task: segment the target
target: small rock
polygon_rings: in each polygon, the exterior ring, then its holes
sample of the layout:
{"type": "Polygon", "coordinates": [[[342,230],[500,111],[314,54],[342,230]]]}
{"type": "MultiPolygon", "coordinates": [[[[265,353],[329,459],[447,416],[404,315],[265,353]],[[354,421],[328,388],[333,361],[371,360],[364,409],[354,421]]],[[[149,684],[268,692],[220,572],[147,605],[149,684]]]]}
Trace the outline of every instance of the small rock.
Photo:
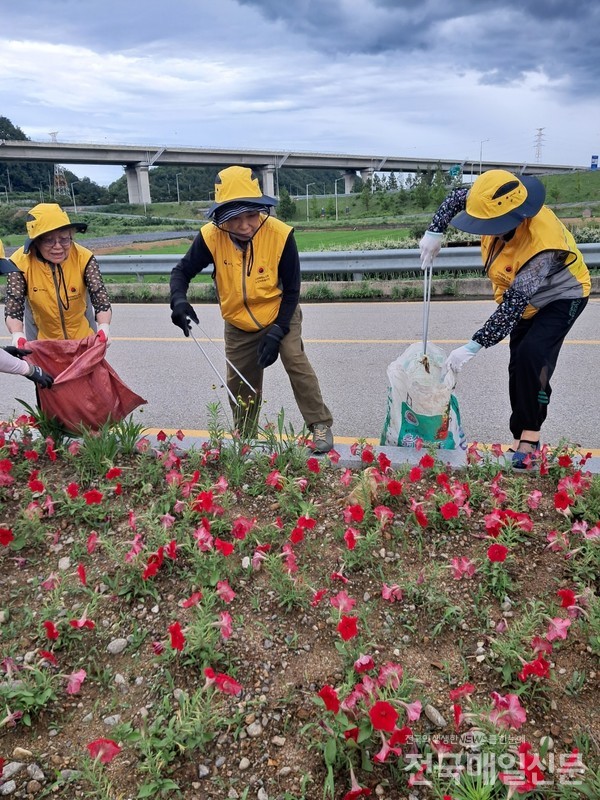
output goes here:
{"type": "Polygon", "coordinates": [[[269,800],[268,793],[264,787],[260,787],[257,794],[257,800],[269,800]]]}
{"type": "Polygon", "coordinates": [[[273,641],[267,638],[263,642],[263,648],[265,649],[269,649],[273,647],[273,641]]]}
{"type": "Polygon", "coordinates": [[[431,704],[427,704],[424,709],[424,712],[427,718],[437,727],[442,728],[446,727],[447,723],[445,719],[437,709],[431,704]]]}
{"type": "Polygon", "coordinates": [[[238,767],[239,771],[244,771],[248,769],[249,768],[251,764],[250,760],[246,757],[243,757],[240,761],[238,767]]]}
{"type": "Polygon", "coordinates": [[[3,624],[8,621],[9,617],[9,611],[5,609],[4,609],[0,611],[0,624],[3,624]]]}
{"type": "Polygon", "coordinates": [[[16,791],[16,783],[14,780],[10,780],[0,785],[0,796],[8,796],[16,791]]]}
{"type": "Polygon", "coordinates": [[[230,788],[230,789],[227,796],[228,800],[236,800],[239,798],[239,794],[234,788],[230,788]]]}
{"type": "Polygon", "coordinates": [[[71,563],[71,559],[68,557],[63,557],[59,560],[58,565],[59,572],[60,571],[64,572],[70,569],[71,563]]]}
{"type": "Polygon", "coordinates": [[[20,747],[15,747],[12,754],[12,757],[17,760],[21,760],[31,758],[33,754],[31,751],[20,747]]]}
{"type": "Polygon", "coordinates": [[[198,770],[198,776],[199,778],[203,778],[207,777],[210,773],[210,768],[205,765],[199,765],[198,770]]]}
{"type": "Polygon", "coordinates": [[[40,765],[33,763],[35,764],[30,764],[27,768],[27,773],[31,779],[40,782],[45,782],[45,776],[43,770],[38,766],[40,765]]]}
{"type": "Polygon", "coordinates": [[[277,735],[273,737],[272,736],[271,743],[277,747],[284,747],[286,742],[286,737],[277,735]]]}
{"type": "Polygon", "coordinates": [[[60,773],[61,778],[66,781],[75,779],[79,778],[81,773],[77,770],[69,769],[63,769],[60,773]]]}
{"type": "Polygon", "coordinates": [[[104,724],[110,727],[116,725],[120,722],[121,716],[122,715],[116,714],[107,717],[103,719],[104,724]]]}
{"type": "Polygon", "coordinates": [[[292,767],[286,766],[280,769],[277,774],[281,777],[285,777],[289,775],[292,771],[292,767]]]}
{"type": "Polygon", "coordinates": [[[42,785],[36,780],[32,780],[27,783],[27,791],[29,795],[34,795],[42,790],[42,785]]]}
{"type": "Polygon", "coordinates": [[[246,731],[248,735],[252,738],[256,738],[262,734],[263,730],[261,723],[256,721],[247,726],[246,731]]]}
{"type": "Polygon", "coordinates": [[[224,756],[219,756],[215,761],[215,767],[220,768],[225,764],[226,760],[224,756]]]}
{"type": "Polygon", "coordinates": [[[4,766],[2,777],[5,781],[11,779],[25,769],[25,764],[18,762],[10,762],[4,766]]]}
{"type": "Polygon", "coordinates": [[[128,643],[126,638],[118,638],[113,640],[108,644],[107,648],[107,652],[112,655],[117,655],[123,652],[128,643]]]}
{"type": "Polygon", "coordinates": [[[543,736],[540,740],[540,748],[544,749],[548,752],[554,750],[554,740],[549,736],[543,736]]]}

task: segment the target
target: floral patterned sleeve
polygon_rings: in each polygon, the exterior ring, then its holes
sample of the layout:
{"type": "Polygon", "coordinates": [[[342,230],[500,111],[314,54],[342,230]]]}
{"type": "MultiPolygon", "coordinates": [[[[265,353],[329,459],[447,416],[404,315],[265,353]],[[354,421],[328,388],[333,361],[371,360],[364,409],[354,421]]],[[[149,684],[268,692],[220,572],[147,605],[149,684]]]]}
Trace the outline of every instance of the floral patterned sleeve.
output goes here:
{"type": "Polygon", "coordinates": [[[564,269],[565,253],[558,251],[546,251],[535,256],[519,271],[512,285],[504,292],[502,301],[483,326],[471,338],[486,348],[493,346],[509,335],[521,318],[530,300],[540,288],[546,279],[555,272],[564,269]]]}
{"type": "Polygon", "coordinates": [[[94,309],[95,313],[107,311],[111,310],[111,304],[100,270],[98,263],[93,255],[85,268],[84,275],[84,281],[89,293],[91,303],[94,309]]]}
{"type": "Polygon", "coordinates": [[[465,209],[466,205],[466,199],[468,192],[468,188],[458,188],[451,191],[443,201],[434,215],[428,229],[429,230],[436,233],[445,233],[454,216],[465,209]]]}
{"type": "Polygon", "coordinates": [[[24,317],[26,289],[26,283],[22,272],[9,272],[6,277],[5,307],[4,314],[5,318],[10,317],[18,320],[23,321],[24,317]]]}

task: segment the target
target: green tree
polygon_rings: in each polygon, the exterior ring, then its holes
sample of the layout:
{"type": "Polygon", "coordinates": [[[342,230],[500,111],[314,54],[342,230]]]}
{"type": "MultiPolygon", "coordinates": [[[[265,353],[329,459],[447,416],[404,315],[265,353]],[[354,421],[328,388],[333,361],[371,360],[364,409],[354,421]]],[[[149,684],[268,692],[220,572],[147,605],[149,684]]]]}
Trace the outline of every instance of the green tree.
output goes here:
{"type": "Polygon", "coordinates": [[[293,202],[287,189],[282,188],[280,192],[279,201],[277,208],[277,214],[279,218],[285,221],[290,220],[296,215],[296,204],[293,202]]]}
{"type": "Polygon", "coordinates": [[[367,179],[363,184],[360,194],[361,202],[363,203],[365,211],[368,211],[371,203],[372,197],[372,188],[371,180],[367,179]]]}

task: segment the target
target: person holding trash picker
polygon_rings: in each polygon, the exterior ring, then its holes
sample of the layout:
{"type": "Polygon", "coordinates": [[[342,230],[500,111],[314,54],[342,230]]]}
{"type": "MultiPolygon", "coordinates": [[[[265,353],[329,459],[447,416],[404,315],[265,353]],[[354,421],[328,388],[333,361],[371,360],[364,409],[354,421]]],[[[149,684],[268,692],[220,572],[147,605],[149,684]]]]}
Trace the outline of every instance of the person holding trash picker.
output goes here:
{"type": "Polygon", "coordinates": [[[26,217],[27,237],[24,246],[18,249],[9,259],[17,268],[7,274],[5,304],[5,321],[15,347],[25,347],[28,335],[32,339],[72,340],[82,339],[95,334],[108,343],[112,313],[110,301],[96,259],[91,251],[73,241],[73,232],[87,230],[87,223],[71,223],[69,216],[58,204],[42,203],[32,208],[26,217]],[[34,335],[25,331],[26,301],[29,305],[33,319],[34,335]],[[88,293],[96,319],[90,321],[87,315],[88,293]]]}
{"type": "Polygon", "coordinates": [[[225,353],[227,360],[227,382],[235,424],[244,435],[254,435],[257,428],[262,392],[264,369],[275,363],[279,356],[288,375],[297,404],[307,426],[312,431],[312,447],[315,453],[325,453],[333,448],[332,415],[324,402],[316,375],[305,352],[302,337],[302,313],[298,303],[300,291],[300,261],[292,228],[270,215],[277,199],[264,195],[251,169],[240,166],[231,166],[218,173],[215,185],[215,200],[207,213],[211,221],[201,228],[187,253],[172,270],[170,281],[171,320],[190,336],[190,322],[199,323],[195,310],[187,299],[188,286],[193,277],[211,264],[219,304],[224,323],[225,353]]]}
{"type": "Polygon", "coordinates": [[[508,370],[511,411],[510,428],[514,441],[510,449],[513,468],[524,469],[535,465],[540,447],[540,431],[545,420],[552,391],[550,383],[564,339],[587,304],[591,286],[588,269],[571,233],[545,204],[545,188],[537,178],[530,176],[519,177],[505,170],[495,169],[484,173],[475,180],[471,187],[452,190],[440,206],[420,242],[422,268],[428,267],[440,251],[443,235],[450,223],[460,230],[481,236],[481,253],[486,272],[491,281],[498,308],[468,342],[450,353],[445,362],[446,369],[458,373],[481,349],[490,347],[510,336],[510,353],[508,370]]]}

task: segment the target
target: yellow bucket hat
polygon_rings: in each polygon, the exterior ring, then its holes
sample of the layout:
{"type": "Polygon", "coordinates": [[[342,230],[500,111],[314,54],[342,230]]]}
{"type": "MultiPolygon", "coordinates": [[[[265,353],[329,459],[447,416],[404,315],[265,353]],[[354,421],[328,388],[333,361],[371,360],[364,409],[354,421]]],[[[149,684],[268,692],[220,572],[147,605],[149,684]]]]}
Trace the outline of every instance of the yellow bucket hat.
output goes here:
{"type": "Polygon", "coordinates": [[[67,213],[57,204],[42,203],[31,208],[26,218],[26,225],[28,237],[25,242],[24,249],[25,253],[28,253],[32,242],[40,236],[47,233],[64,228],[71,227],[80,232],[85,232],[88,227],[86,223],[72,223],[67,213]]]}
{"type": "Polygon", "coordinates": [[[231,203],[241,203],[253,206],[274,206],[278,203],[275,198],[263,195],[258,179],[250,168],[239,166],[232,166],[219,171],[215,183],[215,201],[209,209],[207,216],[212,218],[216,211],[231,203]]]}
{"type": "Polygon", "coordinates": [[[475,180],[467,194],[466,210],[456,215],[452,221],[452,225],[461,230],[478,235],[500,235],[514,229],[525,219],[533,217],[540,211],[545,199],[545,186],[534,176],[524,176],[520,178],[507,171],[498,169],[486,171],[475,180]]]}

